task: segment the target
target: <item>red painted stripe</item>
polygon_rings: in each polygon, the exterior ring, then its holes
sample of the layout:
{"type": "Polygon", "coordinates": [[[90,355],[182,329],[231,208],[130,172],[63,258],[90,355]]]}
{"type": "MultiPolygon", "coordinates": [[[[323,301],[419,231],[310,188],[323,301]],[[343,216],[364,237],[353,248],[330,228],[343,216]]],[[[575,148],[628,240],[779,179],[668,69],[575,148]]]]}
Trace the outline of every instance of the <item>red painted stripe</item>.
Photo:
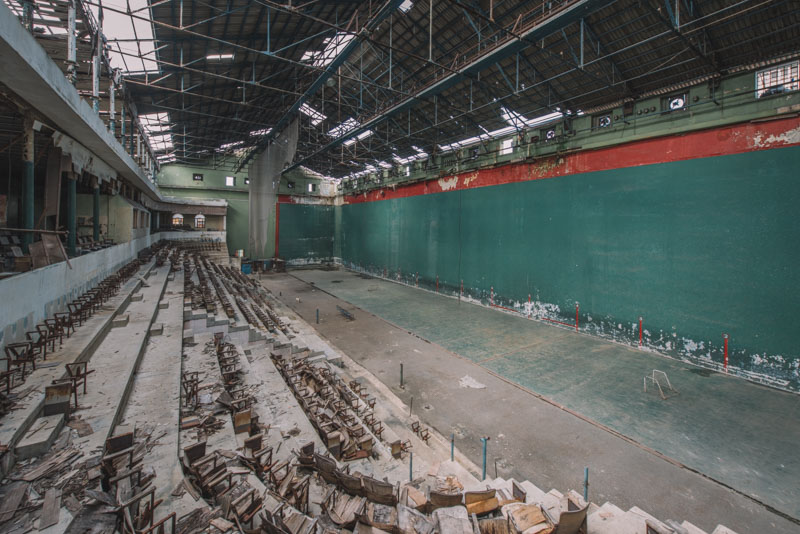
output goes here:
{"type": "Polygon", "coordinates": [[[482,169],[406,185],[374,190],[365,193],[345,196],[345,203],[369,202],[511,183],[551,178],[568,175],[741,153],[781,147],[800,145],[798,138],[800,127],[800,119],[793,117],[760,123],[743,123],[725,127],[631,142],[611,147],[585,151],[564,155],[543,157],[532,162],[509,164],[487,169],[482,169]]]}
{"type": "Polygon", "coordinates": [[[275,226],[275,246],[274,257],[277,258],[279,257],[279,235],[280,203],[276,201],[275,226]]]}

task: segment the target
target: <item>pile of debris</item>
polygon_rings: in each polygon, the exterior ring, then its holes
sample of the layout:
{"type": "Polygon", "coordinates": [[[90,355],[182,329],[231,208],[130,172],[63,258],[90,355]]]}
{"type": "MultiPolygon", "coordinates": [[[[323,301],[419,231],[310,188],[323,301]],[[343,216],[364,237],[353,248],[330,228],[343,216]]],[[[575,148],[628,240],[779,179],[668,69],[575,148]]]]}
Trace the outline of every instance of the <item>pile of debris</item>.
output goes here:
{"type": "MultiPolygon", "coordinates": [[[[332,455],[339,460],[353,460],[370,457],[377,435],[379,440],[384,430],[383,423],[374,416],[375,398],[368,395],[365,390],[359,389],[359,394],[352,391],[343,380],[324,363],[309,363],[308,355],[295,357],[287,361],[280,352],[271,352],[272,360],[332,455]]],[[[399,444],[396,453],[396,457],[410,449],[410,441],[405,444],[399,444]]]]}

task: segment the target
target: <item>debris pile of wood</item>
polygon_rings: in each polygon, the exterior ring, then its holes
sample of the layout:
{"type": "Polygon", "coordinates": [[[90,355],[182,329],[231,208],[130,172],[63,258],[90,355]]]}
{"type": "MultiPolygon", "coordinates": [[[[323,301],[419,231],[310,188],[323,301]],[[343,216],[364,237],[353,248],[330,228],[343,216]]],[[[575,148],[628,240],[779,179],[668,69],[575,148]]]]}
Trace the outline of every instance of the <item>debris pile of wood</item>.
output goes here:
{"type": "Polygon", "coordinates": [[[339,460],[354,460],[368,457],[371,453],[376,439],[371,432],[383,433],[383,424],[374,417],[374,398],[366,395],[364,399],[349,388],[340,377],[324,364],[315,365],[308,362],[306,356],[296,357],[288,361],[279,353],[271,352],[272,360],[332,455],[339,460]]]}

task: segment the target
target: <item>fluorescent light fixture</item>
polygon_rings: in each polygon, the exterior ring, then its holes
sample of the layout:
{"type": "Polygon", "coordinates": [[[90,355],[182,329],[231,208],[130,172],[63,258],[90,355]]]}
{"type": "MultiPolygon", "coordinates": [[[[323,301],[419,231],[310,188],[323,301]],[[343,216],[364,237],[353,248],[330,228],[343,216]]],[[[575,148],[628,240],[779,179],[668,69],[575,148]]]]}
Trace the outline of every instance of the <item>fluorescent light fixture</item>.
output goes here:
{"type": "Polygon", "coordinates": [[[385,161],[379,161],[378,164],[379,167],[386,169],[390,169],[394,166],[392,164],[385,161]]]}
{"type": "Polygon", "coordinates": [[[348,140],[343,143],[346,146],[350,146],[354,144],[358,141],[364,140],[375,133],[371,130],[367,130],[348,140]]]}
{"type": "Polygon", "coordinates": [[[320,112],[314,109],[306,103],[303,103],[300,108],[300,112],[309,117],[311,121],[312,126],[316,126],[326,119],[327,117],[320,112]]]}
{"type": "Polygon", "coordinates": [[[328,135],[334,138],[337,138],[345,134],[359,126],[359,122],[355,119],[351,117],[346,120],[328,131],[328,135]]]}
{"type": "Polygon", "coordinates": [[[413,7],[413,1],[411,0],[404,0],[398,8],[401,12],[406,13],[413,7]]]}
{"type": "Polygon", "coordinates": [[[255,137],[260,137],[269,134],[272,130],[272,128],[266,128],[264,129],[254,130],[250,132],[249,133],[250,136],[255,137]]]}
{"type": "Polygon", "coordinates": [[[226,61],[231,60],[235,57],[233,53],[226,53],[224,54],[209,54],[206,56],[206,60],[211,61],[226,61]]]}

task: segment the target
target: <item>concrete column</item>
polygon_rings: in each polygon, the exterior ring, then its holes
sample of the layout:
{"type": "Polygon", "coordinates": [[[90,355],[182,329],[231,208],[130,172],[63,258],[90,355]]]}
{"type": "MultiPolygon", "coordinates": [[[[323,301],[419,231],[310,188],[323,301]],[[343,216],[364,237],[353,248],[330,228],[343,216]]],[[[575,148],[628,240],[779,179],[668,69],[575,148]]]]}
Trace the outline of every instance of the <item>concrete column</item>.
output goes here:
{"type": "Polygon", "coordinates": [[[116,137],[116,110],[115,95],[116,91],[114,79],[116,74],[116,70],[112,75],[109,85],[109,128],[112,134],[112,135],[116,137]]]}
{"type": "MultiPolygon", "coordinates": [[[[93,56],[92,67],[92,105],[95,112],[99,113],[100,107],[99,99],[100,85],[100,72],[101,68],[100,53],[102,45],[98,42],[93,56]]],[[[100,41],[100,37],[98,34],[98,41],[100,41]]]]}
{"type": "Polygon", "coordinates": [[[124,99],[124,92],[123,94],[123,103],[121,107],[121,130],[120,132],[123,151],[126,151],[127,142],[126,135],[126,115],[124,99]]]}
{"type": "Polygon", "coordinates": [[[23,25],[29,32],[33,33],[33,2],[30,0],[25,0],[23,3],[23,25]]]}
{"type": "MultiPolygon", "coordinates": [[[[28,229],[34,229],[34,120],[32,115],[25,115],[23,122],[23,181],[24,185],[23,194],[23,228],[28,229]]],[[[23,241],[26,251],[33,240],[34,233],[26,232],[23,237],[23,241]]]]}
{"type": "Polygon", "coordinates": [[[100,193],[99,184],[95,178],[93,186],[93,237],[94,241],[98,241],[100,238],[100,193]]]}
{"type": "Polygon", "coordinates": [[[67,223],[68,237],[67,242],[69,256],[76,256],[76,231],[77,227],[76,222],[77,214],[76,203],[77,205],[76,196],[77,176],[71,172],[67,174],[67,223]]]}
{"type": "Polygon", "coordinates": [[[77,54],[76,31],[76,0],[69,0],[68,9],[68,29],[67,40],[68,44],[67,65],[67,78],[74,86],[77,81],[77,54]]]}

